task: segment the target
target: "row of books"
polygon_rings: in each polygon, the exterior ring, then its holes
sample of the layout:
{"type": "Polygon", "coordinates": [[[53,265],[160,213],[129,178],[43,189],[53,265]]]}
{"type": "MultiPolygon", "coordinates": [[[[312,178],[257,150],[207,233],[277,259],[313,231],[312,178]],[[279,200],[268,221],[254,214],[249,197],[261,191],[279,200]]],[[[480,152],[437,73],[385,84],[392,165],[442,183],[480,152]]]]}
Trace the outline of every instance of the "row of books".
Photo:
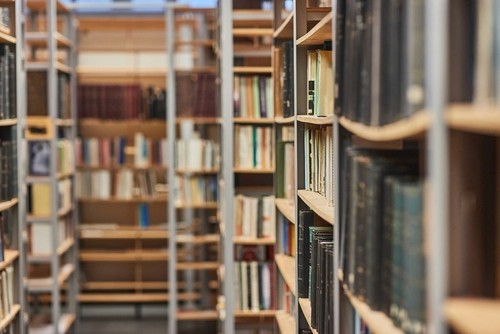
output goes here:
{"type": "Polygon", "coordinates": [[[0,292],[1,296],[0,301],[0,319],[3,319],[9,315],[12,310],[14,303],[14,293],[15,281],[14,270],[12,266],[9,266],[0,272],[0,283],[1,281],[0,292]]]}
{"type": "Polygon", "coordinates": [[[158,176],[156,171],[148,170],[144,170],[134,171],[127,168],[123,168],[115,171],[106,170],[86,171],[77,171],[75,182],[77,197],[81,198],[112,199],[110,198],[121,199],[130,199],[138,197],[142,198],[153,197],[159,195],[158,186],[158,176]]]}
{"type": "MultiPolygon", "coordinates": [[[[6,136],[8,137],[5,139],[0,139],[0,201],[6,201],[18,196],[18,179],[17,175],[18,169],[17,159],[18,149],[17,140],[13,137],[6,136]]],[[[12,131],[16,131],[14,126],[12,131]]]]}
{"type": "Polygon", "coordinates": [[[258,197],[254,196],[247,196],[239,194],[234,197],[234,235],[238,236],[254,238],[266,238],[275,239],[275,203],[274,196],[271,195],[258,197]]]}
{"type": "Polygon", "coordinates": [[[10,249],[13,245],[16,227],[18,223],[18,217],[17,212],[15,208],[11,208],[0,212],[0,262],[5,260],[5,249],[10,249]]]}
{"type": "MultiPolygon", "coordinates": [[[[47,255],[53,253],[52,238],[53,232],[52,223],[47,221],[48,222],[38,222],[35,224],[30,224],[28,228],[29,252],[30,255],[47,255]]],[[[57,226],[57,233],[58,239],[57,246],[59,246],[66,240],[67,236],[67,223],[66,219],[71,219],[67,218],[65,219],[59,219],[57,226]]]]}
{"type": "Polygon", "coordinates": [[[297,254],[298,262],[298,292],[299,298],[309,298],[311,305],[311,326],[320,333],[330,333],[334,330],[331,327],[332,323],[333,307],[334,274],[333,263],[333,230],[332,226],[314,226],[314,213],[309,210],[304,210],[299,212],[298,243],[298,250],[297,254]]]}
{"type": "Polygon", "coordinates": [[[272,145],[273,141],[273,136],[272,127],[267,126],[235,125],[234,128],[235,133],[234,137],[235,141],[234,145],[235,167],[238,168],[273,168],[273,149],[272,145]]]}
{"type": "Polygon", "coordinates": [[[274,118],[274,111],[272,95],[272,81],[270,76],[261,76],[255,75],[253,76],[234,76],[233,92],[234,112],[234,117],[249,118],[253,118],[257,119],[264,118],[274,118]]]}
{"type": "Polygon", "coordinates": [[[251,261],[249,262],[243,261],[241,262],[235,262],[233,266],[234,273],[235,307],[236,310],[249,311],[257,312],[261,310],[269,310],[273,309],[273,290],[272,283],[274,267],[274,263],[270,262],[265,262],[251,261]]]}
{"type": "MultiPolygon", "coordinates": [[[[50,158],[51,154],[50,141],[31,141],[28,143],[29,149],[29,175],[34,176],[46,176],[50,175],[50,158]]],[[[74,169],[74,144],[70,140],[64,139],[60,139],[57,143],[57,149],[56,172],[59,173],[71,173],[74,169]]]]}
{"type": "Polygon", "coordinates": [[[217,101],[217,75],[214,73],[207,73],[200,72],[196,73],[176,73],[176,115],[184,117],[217,117],[218,113],[216,105],[217,101]]]}
{"type": "MultiPolygon", "coordinates": [[[[16,88],[16,61],[15,54],[7,43],[0,47],[0,119],[8,119],[17,117],[16,88]]],[[[0,13],[0,18],[4,16],[0,13]]]]}
{"type": "Polygon", "coordinates": [[[180,169],[195,170],[213,169],[218,167],[219,163],[220,151],[219,144],[212,140],[203,139],[198,137],[193,137],[186,140],[182,139],[177,140],[175,155],[176,167],[180,169]]]}
{"type": "MultiPolygon", "coordinates": [[[[274,94],[280,95],[282,100],[282,113],[283,117],[289,117],[294,116],[295,112],[294,108],[295,90],[294,86],[295,82],[294,69],[294,45],[293,41],[287,41],[282,44],[281,53],[281,57],[282,61],[281,64],[277,64],[277,66],[282,65],[280,68],[281,72],[277,74],[280,76],[280,84],[281,92],[277,92],[274,94]]],[[[279,57],[279,50],[277,57],[279,57]]]]}
{"type": "Polygon", "coordinates": [[[319,193],[327,198],[329,205],[333,207],[333,127],[328,126],[324,127],[307,127],[304,133],[304,171],[305,189],[319,193]]]}
{"type": "Polygon", "coordinates": [[[10,11],[8,7],[0,7],[0,26],[2,30],[8,33],[10,33],[10,11]]]}
{"type": "Polygon", "coordinates": [[[347,196],[342,204],[342,219],[343,230],[340,260],[344,273],[346,287],[356,296],[367,303],[373,310],[381,310],[393,319],[395,324],[404,330],[416,333],[423,333],[425,329],[425,265],[422,216],[423,210],[422,199],[423,185],[417,178],[417,151],[407,150],[388,152],[349,148],[346,153],[345,170],[346,178],[341,191],[347,196]]]}
{"type": "Polygon", "coordinates": [[[331,46],[329,50],[320,49],[307,51],[307,90],[308,94],[307,109],[307,114],[318,116],[325,116],[333,114],[333,103],[334,101],[332,92],[334,91],[333,79],[332,56],[331,46]]]}
{"type": "Polygon", "coordinates": [[[213,203],[217,201],[218,197],[218,181],[216,175],[198,175],[194,176],[176,176],[176,185],[177,195],[175,200],[177,205],[202,205],[208,203],[213,203]]]}
{"type": "Polygon", "coordinates": [[[133,158],[127,157],[127,139],[124,137],[102,138],[79,138],[75,141],[76,163],[79,166],[105,167],[122,166],[129,163],[137,167],[147,167],[153,165],[157,165],[166,166],[167,162],[166,149],[166,139],[156,140],[146,137],[140,133],[134,134],[134,146],[135,148],[133,158]]]}
{"type": "Polygon", "coordinates": [[[295,154],[295,147],[293,139],[292,141],[278,141],[276,147],[276,163],[278,171],[276,174],[276,193],[278,198],[286,198],[292,201],[294,196],[295,190],[295,164],[294,160],[295,154]]]}
{"type": "MultiPolygon", "coordinates": [[[[29,194],[28,211],[31,215],[38,216],[49,216],[52,212],[52,189],[53,185],[50,183],[41,183],[33,183],[28,189],[29,194]]],[[[57,182],[56,186],[57,190],[56,206],[59,211],[65,211],[72,208],[72,183],[70,179],[64,179],[57,182]]]]}
{"type": "MultiPolygon", "coordinates": [[[[47,93],[48,82],[47,71],[28,71],[27,75],[28,95],[28,108],[27,112],[29,116],[49,116],[47,93]]],[[[68,74],[57,72],[57,107],[56,117],[63,119],[68,119],[72,117],[71,108],[71,91],[70,78],[68,74]]]]}
{"type": "Polygon", "coordinates": [[[336,42],[335,104],[335,112],[344,116],[351,120],[374,126],[384,125],[406,117],[423,108],[425,104],[424,65],[425,44],[424,39],[425,16],[424,11],[424,0],[404,1],[390,0],[386,1],[350,0],[337,1],[336,42]]]}
{"type": "Polygon", "coordinates": [[[295,225],[288,221],[284,216],[280,214],[278,218],[279,223],[278,224],[282,226],[282,238],[281,245],[283,254],[291,256],[295,256],[296,252],[296,238],[295,225]]]}

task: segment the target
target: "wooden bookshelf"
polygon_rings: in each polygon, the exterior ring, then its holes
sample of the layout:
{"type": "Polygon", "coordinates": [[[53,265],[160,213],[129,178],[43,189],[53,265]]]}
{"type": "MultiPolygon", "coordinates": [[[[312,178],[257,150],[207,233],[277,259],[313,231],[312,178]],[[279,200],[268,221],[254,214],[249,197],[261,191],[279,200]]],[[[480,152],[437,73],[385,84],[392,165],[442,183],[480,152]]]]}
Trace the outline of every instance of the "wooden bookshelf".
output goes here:
{"type": "Polygon", "coordinates": [[[303,36],[297,39],[297,45],[303,46],[310,45],[317,45],[322,44],[326,40],[332,40],[332,24],[333,12],[330,8],[330,12],[325,16],[309,31],[303,36]]]}
{"type": "Polygon", "coordinates": [[[76,122],[72,119],[56,119],[55,122],[56,126],[63,127],[72,127],[75,123],[76,122]]]}
{"type": "Polygon", "coordinates": [[[282,213],[285,218],[291,222],[291,223],[296,224],[295,213],[295,208],[293,203],[291,200],[282,198],[276,198],[275,201],[276,206],[278,210],[282,213]]]}
{"type": "Polygon", "coordinates": [[[233,121],[236,124],[272,124],[274,123],[274,119],[272,118],[234,118],[233,121]]]}
{"type": "Polygon", "coordinates": [[[445,316],[452,328],[459,334],[491,334],[500,333],[500,300],[496,299],[462,298],[450,298],[445,302],[444,309],[445,316]]]}
{"type": "MultiPolygon", "coordinates": [[[[87,281],[82,284],[83,290],[130,290],[134,289],[145,290],[168,290],[168,281],[147,282],[141,281],[98,281],[87,281]]],[[[216,280],[211,280],[213,281],[208,282],[208,287],[211,289],[217,289],[219,285],[216,280]]],[[[185,288],[186,286],[185,282],[176,282],[176,286],[179,288],[185,288]]],[[[202,282],[195,282],[194,287],[198,289],[202,287],[202,282]]]]}
{"type": "Polygon", "coordinates": [[[257,37],[272,36],[273,34],[273,29],[271,28],[233,28],[233,36],[236,37],[257,37]]]}
{"type": "Polygon", "coordinates": [[[269,10],[253,9],[237,9],[233,11],[232,19],[233,21],[233,26],[237,27],[242,26],[248,26],[250,22],[253,26],[266,26],[271,27],[273,18],[273,12],[269,10]]]}
{"type": "MultiPolygon", "coordinates": [[[[74,246],[75,242],[74,238],[72,237],[68,237],[57,249],[57,255],[60,256],[64,255],[69,249],[74,246]]],[[[39,254],[35,255],[31,254],[28,257],[28,261],[32,263],[37,262],[48,262],[52,259],[50,254],[39,254]]]]}
{"type": "MultiPolygon", "coordinates": [[[[49,67],[49,63],[40,61],[36,61],[34,62],[28,62],[26,65],[27,70],[30,71],[47,71],[49,67]]],[[[56,62],[55,65],[56,70],[63,73],[70,74],[72,73],[72,69],[67,65],[60,62],[56,62]]]]}
{"type": "Polygon", "coordinates": [[[1,319],[0,324],[0,331],[4,331],[14,320],[16,316],[20,313],[21,307],[19,304],[15,304],[11,306],[11,309],[9,313],[5,315],[3,319],[1,319]]]}
{"type": "Polygon", "coordinates": [[[450,105],[447,110],[445,116],[448,125],[453,129],[476,133],[496,136],[500,134],[500,107],[492,105],[490,106],[480,106],[472,104],[458,104],[454,105],[450,105]]]}
{"type": "MultiPolygon", "coordinates": [[[[50,292],[52,288],[52,281],[51,276],[47,278],[34,278],[28,279],[28,288],[30,292],[50,292]]],[[[75,270],[75,266],[71,263],[67,263],[61,267],[58,276],[57,281],[60,288],[68,279],[72,275],[75,270]]]]}
{"type": "Polygon", "coordinates": [[[293,25],[294,13],[295,12],[291,11],[280,25],[273,33],[273,38],[276,39],[289,39],[293,37],[293,25]]]}
{"type": "Polygon", "coordinates": [[[289,288],[293,295],[297,296],[296,285],[296,274],[295,259],[294,257],[282,254],[275,254],[275,261],[280,272],[285,282],[289,288]]]}
{"type": "Polygon", "coordinates": [[[219,269],[219,265],[220,266],[218,262],[186,262],[182,263],[177,263],[176,267],[178,271],[179,270],[215,270],[219,269]]]}
{"type": "Polygon", "coordinates": [[[293,124],[295,120],[295,116],[286,117],[280,116],[276,116],[274,120],[276,124],[290,125],[294,125],[293,124]]]}
{"type": "Polygon", "coordinates": [[[137,251],[133,250],[127,251],[119,250],[121,251],[114,251],[104,250],[100,251],[86,250],[80,251],[79,258],[81,262],[131,262],[140,261],[144,262],[151,261],[155,262],[158,261],[167,261],[169,257],[166,249],[163,251],[137,251]]]}
{"type": "Polygon", "coordinates": [[[279,333],[284,334],[295,333],[297,332],[297,328],[295,318],[291,315],[285,312],[280,311],[276,311],[275,317],[278,329],[279,329],[279,333]]]}
{"type": "Polygon", "coordinates": [[[353,134],[365,140],[381,142],[415,138],[422,136],[430,127],[430,114],[426,111],[420,111],[405,119],[400,120],[390,124],[378,127],[373,127],[369,126],[349,120],[344,117],[339,118],[339,123],[346,129],[353,134]]]}
{"type": "Polygon", "coordinates": [[[233,240],[233,243],[237,245],[237,244],[242,245],[272,245],[276,244],[274,239],[266,238],[255,238],[239,236],[235,236],[233,240]]]}
{"type": "Polygon", "coordinates": [[[8,201],[0,202],[0,212],[6,211],[7,210],[18,204],[18,198],[14,198],[8,201]]]}
{"type": "Polygon", "coordinates": [[[361,318],[367,324],[368,328],[375,333],[394,334],[403,334],[404,332],[400,329],[394,326],[393,321],[382,312],[371,310],[369,306],[366,303],[362,302],[354,296],[348,290],[344,288],[344,292],[348,298],[350,302],[361,318]]]}
{"type": "Polygon", "coordinates": [[[311,314],[311,307],[310,300],[305,298],[299,298],[299,305],[306,320],[309,326],[311,331],[315,334],[318,334],[317,330],[313,328],[312,329],[311,322],[312,317],[311,314]]]}
{"type": "MultiPolygon", "coordinates": [[[[54,332],[53,324],[45,322],[46,319],[42,316],[43,320],[37,320],[37,317],[35,317],[35,320],[30,323],[29,328],[29,332],[34,334],[41,333],[45,333],[54,332]]],[[[71,328],[76,320],[76,315],[67,313],[65,314],[61,314],[58,324],[58,333],[63,334],[68,333],[71,328]]]]}
{"type": "Polygon", "coordinates": [[[302,115],[298,115],[297,117],[297,121],[302,123],[318,125],[333,125],[334,116],[332,115],[322,117],[322,116],[302,115]]]}
{"type": "Polygon", "coordinates": [[[220,171],[219,168],[215,168],[199,169],[181,169],[177,168],[176,171],[177,174],[199,174],[197,175],[204,174],[208,175],[211,174],[216,174],[220,171]]]}
{"type": "Polygon", "coordinates": [[[328,204],[328,200],[323,196],[315,192],[303,190],[298,190],[298,195],[304,202],[308,207],[318,215],[327,222],[333,225],[334,223],[334,208],[328,204]]]}
{"type": "Polygon", "coordinates": [[[185,204],[187,203],[176,204],[175,208],[176,207],[178,209],[189,209],[187,208],[196,209],[216,209],[218,208],[218,204],[215,202],[208,202],[206,203],[201,203],[185,204]]]}
{"type": "Polygon", "coordinates": [[[161,171],[166,171],[168,167],[161,165],[151,165],[144,167],[138,167],[132,164],[124,164],[122,165],[105,166],[83,165],[78,165],[77,168],[79,170],[98,171],[96,170],[111,170],[113,171],[123,169],[129,169],[133,171],[146,171],[150,170],[161,171]]]}

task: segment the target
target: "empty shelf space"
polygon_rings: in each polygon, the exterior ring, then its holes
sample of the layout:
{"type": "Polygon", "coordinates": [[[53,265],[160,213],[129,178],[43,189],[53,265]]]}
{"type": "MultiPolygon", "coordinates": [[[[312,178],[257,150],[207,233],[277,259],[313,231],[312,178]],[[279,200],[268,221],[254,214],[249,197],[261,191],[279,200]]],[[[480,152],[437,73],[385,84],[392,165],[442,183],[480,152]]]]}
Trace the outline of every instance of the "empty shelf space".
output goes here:
{"type": "Polygon", "coordinates": [[[302,190],[298,190],[298,195],[310,209],[314,211],[318,215],[322,218],[329,223],[333,225],[334,223],[334,210],[333,206],[329,206],[328,201],[325,197],[315,192],[311,191],[302,190]]]}

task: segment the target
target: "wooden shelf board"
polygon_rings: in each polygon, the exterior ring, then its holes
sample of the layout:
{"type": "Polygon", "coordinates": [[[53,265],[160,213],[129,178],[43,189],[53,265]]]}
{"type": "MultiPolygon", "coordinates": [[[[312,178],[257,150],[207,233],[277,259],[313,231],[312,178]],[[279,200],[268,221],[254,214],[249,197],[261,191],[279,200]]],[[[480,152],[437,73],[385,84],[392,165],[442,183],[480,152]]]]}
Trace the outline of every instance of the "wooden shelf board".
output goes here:
{"type": "Polygon", "coordinates": [[[295,116],[285,117],[281,116],[277,116],[276,118],[275,116],[274,122],[278,124],[288,124],[292,125],[293,124],[295,120],[295,116]]]}
{"type": "Polygon", "coordinates": [[[471,104],[457,104],[455,105],[450,105],[447,110],[445,116],[447,122],[450,128],[470,132],[491,135],[500,135],[500,106],[483,106],[471,104]]]}
{"type": "Polygon", "coordinates": [[[262,318],[275,317],[276,311],[274,310],[267,310],[251,311],[247,311],[235,310],[234,313],[235,318],[262,318]]]}
{"type": "Polygon", "coordinates": [[[19,251],[16,250],[6,249],[4,251],[4,261],[0,262],[0,271],[4,270],[5,269],[11,265],[19,256],[19,251]]]}
{"type": "Polygon", "coordinates": [[[147,261],[168,261],[168,254],[167,250],[161,251],[162,250],[148,252],[144,251],[100,251],[88,251],[82,250],[79,254],[79,258],[81,262],[124,262],[147,261]]]}
{"type": "Polygon", "coordinates": [[[236,117],[238,118],[233,118],[233,122],[236,124],[272,124],[274,123],[274,119],[272,118],[246,118],[236,117]]]}
{"type": "MultiPolygon", "coordinates": [[[[57,249],[57,252],[58,256],[61,256],[67,252],[75,243],[75,242],[74,238],[70,237],[71,238],[67,238],[57,249]]],[[[28,257],[28,262],[50,262],[51,258],[51,254],[35,254],[37,255],[30,254],[28,257]]]]}
{"type": "Polygon", "coordinates": [[[150,197],[136,198],[126,199],[112,198],[104,199],[88,197],[79,197],[78,200],[79,202],[96,203],[157,203],[166,202],[167,200],[167,196],[153,196],[155,197],[150,197]]]}
{"type": "Polygon", "coordinates": [[[13,323],[14,320],[19,313],[21,308],[19,304],[13,304],[9,313],[0,321],[0,331],[2,331],[6,329],[9,325],[13,323]]]}
{"type": "MultiPolygon", "coordinates": [[[[27,63],[26,67],[28,71],[47,71],[49,67],[49,63],[47,62],[42,62],[37,61],[33,62],[27,62],[27,63]]],[[[56,62],[55,67],[58,71],[69,74],[73,71],[71,69],[69,66],[59,62],[56,62]]]]}
{"type": "Polygon", "coordinates": [[[282,254],[275,254],[275,261],[280,272],[285,282],[289,288],[293,295],[297,296],[296,285],[296,274],[295,259],[294,257],[282,254]]]}
{"type": "Polygon", "coordinates": [[[217,320],[219,319],[219,315],[217,311],[215,310],[203,310],[199,311],[178,311],[176,317],[177,320],[182,321],[200,321],[213,320],[217,320]]]}
{"type": "Polygon", "coordinates": [[[218,206],[217,202],[209,202],[205,203],[191,204],[181,203],[177,204],[174,206],[178,209],[216,209],[219,207],[218,206]]]}
{"type": "Polygon", "coordinates": [[[273,29],[271,28],[233,28],[232,33],[234,38],[235,37],[255,37],[268,36],[272,36],[273,34],[273,29]]]}
{"type": "Polygon", "coordinates": [[[182,116],[184,117],[176,117],[176,124],[180,124],[186,121],[188,121],[192,122],[196,124],[220,124],[222,123],[222,119],[218,117],[186,117],[182,116]]]}
{"type": "MultiPolygon", "coordinates": [[[[117,77],[143,77],[162,78],[167,75],[167,70],[163,67],[143,69],[138,69],[129,67],[125,68],[90,68],[78,67],[77,70],[78,75],[86,77],[98,78],[117,77]]],[[[216,68],[212,66],[194,66],[193,68],[187,69],[177,69],[175,73],[212,73],[216,71],[216,68]]]]}
{"type": "Polygon", "coordinates": [[[0,212],[6,211],[7,210],[18,204],[18,198],[14,198],[8,201],[0,202],[0,212]]]}
{"type": "Polygon", "coordinates": [[[219,168],[215,168],[195,169],[191,169],[177,168],[176,171],[177,174],[216,174],[220,171],[219,168]]]}
{"type": "Polygon", "coordinates": [[[334,117],[333,115],[323,116],[302,115],[301,115],[297,115],[297,121],[300,122],[309,124],[322,125],[332,125],[333,127],[333,121],[334,117]]]}
{"type": "Polygon", "coordinates": [[[278,210],[285,218],[291,222],[291,223],[296,224],[295,214],[295,210],[293,202],[289,199],[281,198],[276,198],[275,200],[275,204],[278,210]]]}
{"type": "Polygon", "coordinates": [[[326,15],[309,31],[303,36],[297,39],[297,45],[305,46],[306,45],[316,45],[323,44],[324,41],[328,40],[332,40],[332,26],[333,12],[330,8],[330,12],[326,15]]]}
{"type": "Polygon", "coordinates": [[[283,311],[276,311],[275,317],[279,331],[279,333],[283,334],[296,333],[297,331],[296,327],[297,329],[296,322],[294,316],[283,311]]]}
{"type": "MultiPolygon", "coordinates": [[[[79,302],[84,303],[135,303],[162,302],[167,302],[169,299],[168,293],[163,293],[80,293],[78,297],[79,302]]],[[[179,301],[195,301],[201,298],[201,293],[178,293],[177,295],[179,301]]]]}
{"type": "Polygon", "coordinates": [[[255,25],[259,25],[265,24],[272,25],[273,17],[273,11],[269,10],[255,9],[237,9],[233,11],[233,16],[232,14],[233,21],[233,25],[238,25],[238,23],[245,23],[249,22],[255,25]]]}
{"type": "Polygon", "coordinates": [[[234,237],[233,242],[234,244],[247,245],[272,245],[276,244],[274,239],[266,238],[255,238],[239,236],[235,236],[237,237],[234,237]]]}
{"type": "Polygon", "coordinates": [[[13,118],[11,119],[1,119],[0,122],[0,127],[12,126],[17,124],[17,118],[13,118]]]}
{"type": "Polygon", "coordinates": [[[353,134],[365,140],[382,142],[387,141],[392,141],[413,138],[420,136],[428,130],[430,126],[430,116],[428,112],[424,110],[422,110],[409,117],[384,126],[374,127],[351,121],[344,117],[340,118],[339,123],[346,129],[353,134]]]}
{"type": "Polygon", "coordinates": [[[220,264],[217,262],[178,262],[176,266],[177,271],[178,270],[215,270],[219,269],[220,264]]]}
{"type": "Polygon", "coordinates": [[[293,25],[294,11],[291,11],[285,19],[280,25],[273,33],[273,38],[277,39],[280,38],[292,38],[293,36],[293,25]]]}
{"type": "MultiPolygon", "coordinates": [[[[26,32],[26,37],[27,43],[34,46],[45,47],[47,46],[49,36],[47,32],[26,32]]],[[[58,32],[56,32],[54,36],[58,47],[64,47],[68,48],[72,46],[72,42],[65,36],[58,32]]]]}
{"type": "Polygon", "coordinates": [[[16,37],[13,36],[6,32],[0,31],[0,43],[5,43],[16,44],[17,42],[17,41],[16,37]]]}
{"type": "MultiPolygon", "coordinates": [[[[46,278],[34,279],[28,279],[28,287],[30,292],[47,292],[51,291],[52,285],[52,280],[50,276],[46,278]]],[[[58,279],[57,280],[60,288],[68,278],[72,275],[75,270],[74,265],[68,263],[61,267],[60,271],[58,275],[58,279]]]]}
{"type": "Polygon", "coordinates": [[[100,170],[112,170],[129,169],[135,171],[146,171],[151,170],[162,171],[167,169],[167,167],[166,166],[158,165],[150,165],[146,167],[137,167],[132,164],[124,164],[122,165],[105,166],[85,165],[79,165],[78,164],[77,169],[82,170],[93,170],[91,171],[100,170]]]}
{"type": "Polygon", "coordinates": [[[493,334],[500,333],[500,299],[463,298],[450,298],[445,302],[444,309],[445,316],[451,326],[460,334],[493,334]]]}
{"type": "Polygon", "coordinates": [[[272,74],[273,70],[272,67],[260,66],[237,66],[233,67],[233,72],[236,74],[272,74]]]}
{"type": "Polygon", "coordinates": [[[329,223],[333,225],[334,223],[334,208],[328,205],[328,200],[323,196],[315,192],[303,190],[298,190],[298,195],[304,202],[307,205],[318,215],[322,218],[329,223]]]}
{"type": "Polygon", "coordinates": [[[344,292],[350,301],[350,302],[361,318],[367,325],[371,332],[378,334],[403,334],[402,330],[394,326],[393,321],[382,312],[371,310],[367,304],[359,300],[351,294],[348,290],[344,288],[344,292]]]}
{"type": "Polygon", "coordinates": [[[232,169],[234,173],[247,174],[270,174],[274,173],[274,168],[269,169],[265,168],[244,168],[236,167],[232,169]]]}
{"type": "MultiPolygon", "coordinates": [[[[27,8],[34,11],[46,11],[46,4],[47,4],[45,0],[30,0],[26,1],[27,8]]],[[[68,8],[60,1],[56,1],[57,7],[57,11],[60,13],[69,13],[69,12],[68,8]]]]}
{"type": "Polygon", "coordinates": [[[311,311],[311,307],[310,300],[305,298],[299,298],[299,305],[306,320],[313,334],[319,334],[318,333],[315,328],[314,330],[311,326],[311,318],[312,320],[311,311]]]}
{"type": "MultiPolygon", "coordinates": [[[[131,290],[135,289],[146,290],[163,290],[167,291],[169,282],[167,281],[104,281],[87,281],[82,284],[82,288],[87,291],[92,290],[131,290]]],[[[218,281],[213,280],[208,283],[209,289],[218,289],[218,281]]],[[[187,288],[185,282],[176,282],[177,287],[181,289],[187,288]]],[[[195,288],[201,288],[202,285],[201,282],[195,282],[194,285],[195,288]]]]}

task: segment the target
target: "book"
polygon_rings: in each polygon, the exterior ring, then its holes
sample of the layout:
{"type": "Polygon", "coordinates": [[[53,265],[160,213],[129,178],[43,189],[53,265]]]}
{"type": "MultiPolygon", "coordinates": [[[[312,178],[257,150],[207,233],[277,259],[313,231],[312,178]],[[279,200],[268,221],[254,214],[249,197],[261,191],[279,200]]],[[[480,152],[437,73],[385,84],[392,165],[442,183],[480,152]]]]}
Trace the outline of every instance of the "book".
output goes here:
{"type": "Polygon", "coordinates": [[[301,210],[299,213],[298,238],[297,259],[298,264],[297,266],[298,298],[309,298],[309,286],[310,250],[310,246],[309,229],[313,223],[314,213],[309,210],[301,210]]]}

